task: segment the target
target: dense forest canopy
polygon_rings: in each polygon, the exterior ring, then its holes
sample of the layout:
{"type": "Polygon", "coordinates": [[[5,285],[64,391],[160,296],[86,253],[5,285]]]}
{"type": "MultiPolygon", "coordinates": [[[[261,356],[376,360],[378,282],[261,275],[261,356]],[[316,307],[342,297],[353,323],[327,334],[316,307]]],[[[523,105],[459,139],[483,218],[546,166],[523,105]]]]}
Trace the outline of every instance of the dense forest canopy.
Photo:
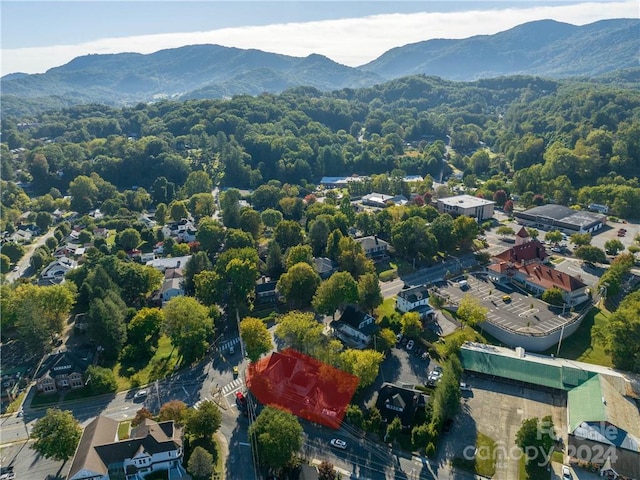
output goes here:
{"type": "MultiPolygon", "coordinates": [[[[434,77],[412,76],[367,88],[324,93],[309,87],[297,87],[278,95],[238,96],[224,100],[161,101],[121,108],[90,104],[19,118],[2,116],[2,181],[30,182],[34,195],[55,197],[74,190],[89,201],[80,210],[111,201],[111,209],[146,207],[190,196],[183,187],[192,172],[203,171],[223,186],[255,188],[267,183],[299,185],[301,196],[323,176],[392,174],[447,175],[454,167],[462,172],[464,183],[492,195],[500,188],[519,196],[525,205],[539,195],[548,201],[564,204],[597,202],[609,204],[617,215],[630,216],[640,199],[637,177],[640,170],[640,94],[636,85],[517,76],[458,83],[434,77]]],[[[3,222],[11,221],[26,202],[20,188],[3,184],[3,222]]]]}

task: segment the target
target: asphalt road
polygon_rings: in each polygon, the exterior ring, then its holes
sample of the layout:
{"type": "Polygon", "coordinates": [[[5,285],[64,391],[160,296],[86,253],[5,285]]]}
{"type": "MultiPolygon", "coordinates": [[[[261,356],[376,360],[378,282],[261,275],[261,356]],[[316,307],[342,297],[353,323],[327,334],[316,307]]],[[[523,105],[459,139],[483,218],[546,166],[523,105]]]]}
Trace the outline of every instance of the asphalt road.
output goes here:
{"type": "Polygon", "coordinates": [[[55,230],[52,226],[47,232],[47,233],[41,236],[27,248],[25,254],[17,263],[18,270],[9,272],[6,276],[7,282],[12,283],[22,276],[28,277],[32,275],[31,270],[30,260],[36,249],[44,244],[48,238],[53,237],[55,230]]]}

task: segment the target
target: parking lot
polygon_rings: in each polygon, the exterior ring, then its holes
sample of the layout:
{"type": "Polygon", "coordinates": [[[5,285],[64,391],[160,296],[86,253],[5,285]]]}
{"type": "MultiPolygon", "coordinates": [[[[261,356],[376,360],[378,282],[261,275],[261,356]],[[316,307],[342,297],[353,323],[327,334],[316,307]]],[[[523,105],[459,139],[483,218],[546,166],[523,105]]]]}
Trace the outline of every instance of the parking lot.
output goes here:
{"type": "Polygon", "coordinates": [[[457,279],[448,282],[439,288],[441,295],[449,296],[452,301],[458,303],[466,295],[470,295],[477,299],[488,309],[487,320],[506,329],[521,332],[544,333],[557,328],[568,321],[568,318],[563,317],[550,310],[547,304],[535,298],[522,293],[509,286],[497,284],[487,279],[485,274],[470,274],[467,279],[468,287],[461,289],[457,279]]]}
{"type": "Polygon", "coordinates": [[[541,418],[547,415],[552,415],[555,433],[563,438],[566,446],[566,395],[548,393],[515,385],[497,382],[478,377],[466,376],[463,380],[471,385],[471,392],[464,392],[461,409],[438,451],[438,458],[464,457],[465,453],[473,452],[477,434],[481,433],[488,436],[496,442],[495,458],[496,462],[496,473],[492,478],[498,480],[512,480],[518,478],[519,451],[515,444],[515,437],[524,419],[535,417],[541,418]]]}

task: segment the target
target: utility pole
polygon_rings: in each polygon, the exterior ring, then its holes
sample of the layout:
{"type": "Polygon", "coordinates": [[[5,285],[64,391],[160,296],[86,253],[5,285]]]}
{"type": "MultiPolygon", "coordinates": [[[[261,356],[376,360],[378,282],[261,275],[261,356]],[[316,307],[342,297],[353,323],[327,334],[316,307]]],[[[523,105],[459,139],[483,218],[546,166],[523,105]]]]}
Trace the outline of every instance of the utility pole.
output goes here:
{"type": "Polygon", "coordinates": [[[556,357],[558,357],[561,346],[565,325],[564,323],[561,328],[560,338],[558,344],[556,355],[556,357]]]}

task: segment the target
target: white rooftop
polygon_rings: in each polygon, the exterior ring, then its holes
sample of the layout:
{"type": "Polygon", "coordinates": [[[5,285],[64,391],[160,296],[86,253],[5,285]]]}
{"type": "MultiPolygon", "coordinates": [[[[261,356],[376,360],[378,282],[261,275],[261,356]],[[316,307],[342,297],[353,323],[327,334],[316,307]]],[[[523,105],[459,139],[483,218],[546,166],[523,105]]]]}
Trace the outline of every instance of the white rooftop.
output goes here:
{"type": "Polygon", "coordinates": [[[438,199],[438,202],[442,202],[443,204],[460,207],[467,208],[475,207],[492,204],[496,203],[493,201],[464,194],[466,195],[462,195],[438,199]]]}

